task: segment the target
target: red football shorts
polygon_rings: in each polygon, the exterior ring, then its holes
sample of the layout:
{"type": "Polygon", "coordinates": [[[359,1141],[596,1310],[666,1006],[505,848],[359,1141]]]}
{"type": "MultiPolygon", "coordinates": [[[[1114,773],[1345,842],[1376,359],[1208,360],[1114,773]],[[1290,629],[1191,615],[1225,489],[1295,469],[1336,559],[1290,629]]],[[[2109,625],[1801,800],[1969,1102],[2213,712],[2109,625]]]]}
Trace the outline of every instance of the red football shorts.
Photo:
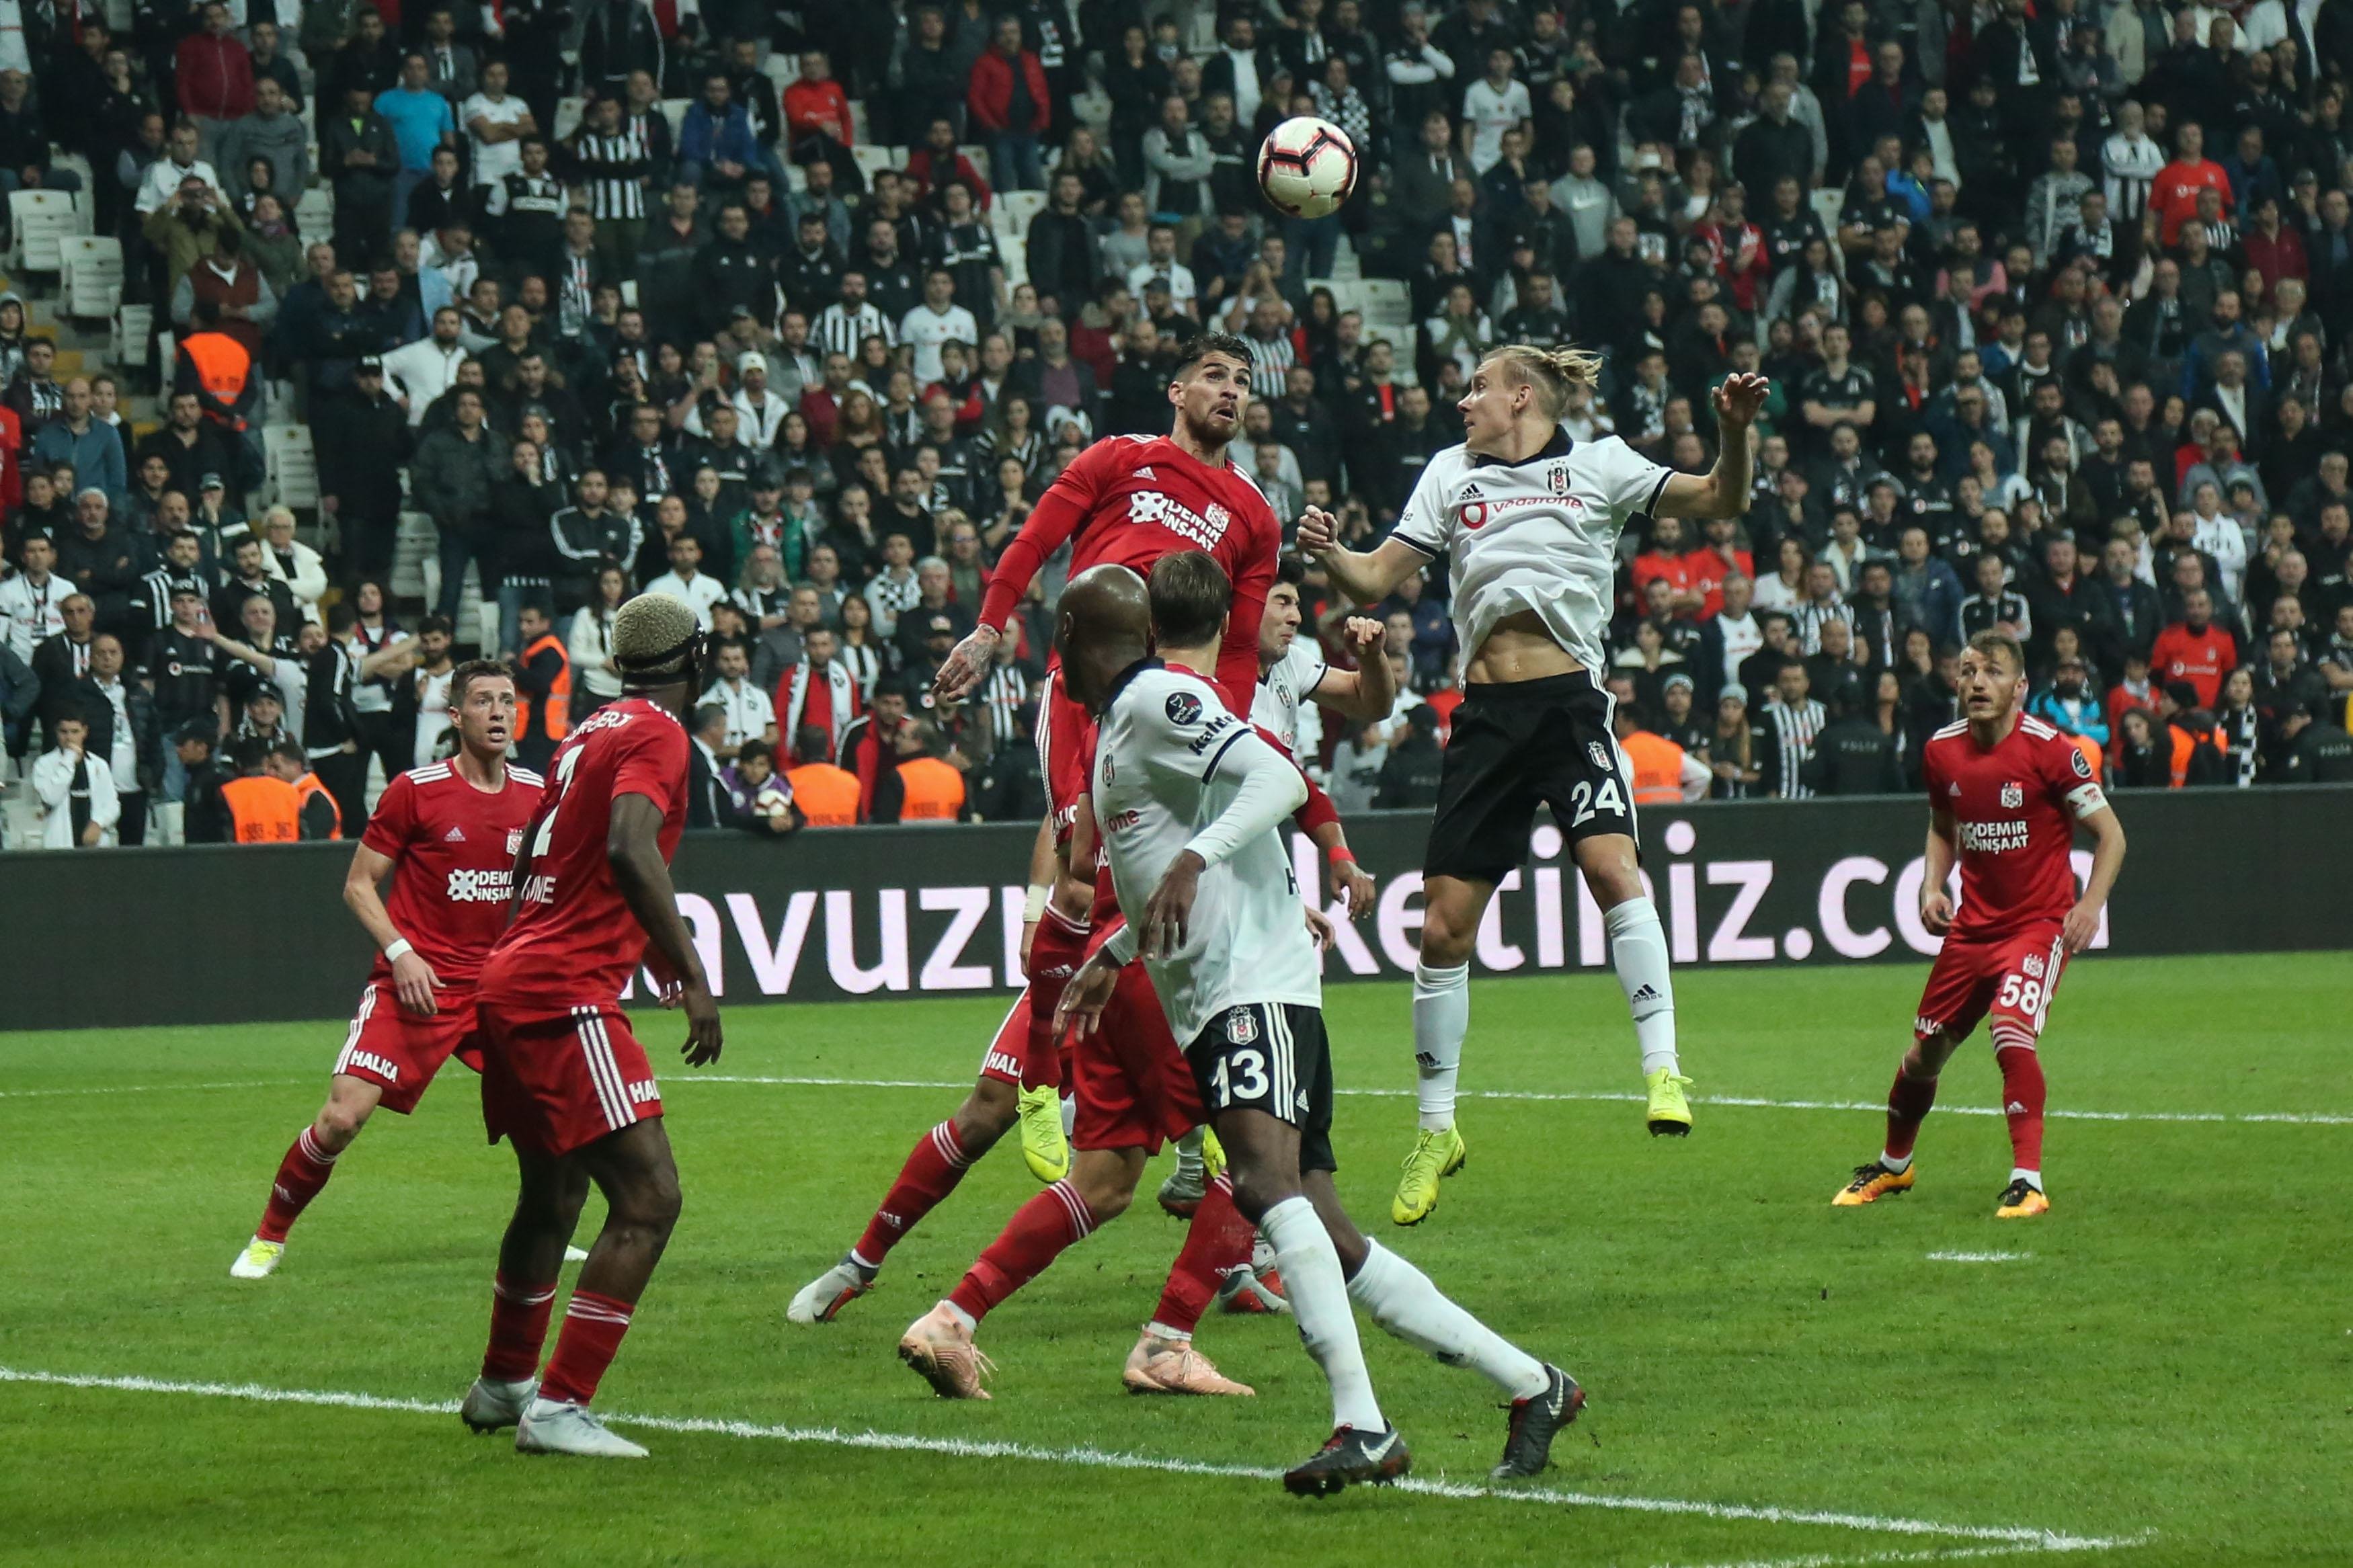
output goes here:
{"type": "Polygon", "coordinates": [[[382,1090],[381,1108],[403,1114],[410,1114],[443,1064],[454,1055],[472,1070],[480,1071],[483,1055],[478,1034],[477,1008],[470,987],[448,987],[437,995],[438,1011],[429,1017],[414,1016],[400,1006],[393,983],[375,979],[365,987],[332,1072],[377,1085],[382,1090]]]}
{"type": "Polygon", "coordinates": [[[607,1002],[557,1010],[506,1008],[484,1004],[480,1009],[485,1047],[482,1078],[483,1114],[491,1142],[510,1137],[521,1149],[559,1157],[663,1112],[659,1089],[647,1056],[617,1003],[607,1002]]]}
{"type": "Polygon", "coordinates": [[[2041,1033],[2068,957],[2060,921],[2032,921],[2009,931],[1959,940],[1948,936],[1935,963],[1919,1005],[1915,1028],[1918,1039],[1940,1033],[1957,1043],[1967,1038],[1990,1013],[1996,1036],[2031,1040],[2041,1033]]]}
{"type": "Polygon", "coordinates": [[[1170,1033],[1160,1002],[1141,963],[1132,963],[1121,971],[1115,989],[1092,1035],[1074,1042],[1070,1063],[1076,1103],[1071,1143],[1080,1150],[1114,1150],[1142,1146],[1149,1154],[1207,1121],[1192,1070],[1170,1033]]]}
{"type": "Polygon", "coordinates": [[[1050,818],[1057,847],[1067,845],[1074,826],[1078,804],[1088,795],[1095,728],[1094,720],[1082,704],[1069,696],[1060,667],[1050,670],[1039,705],[1035,733],[1042,778],[1050,797],[1050,818]]]}

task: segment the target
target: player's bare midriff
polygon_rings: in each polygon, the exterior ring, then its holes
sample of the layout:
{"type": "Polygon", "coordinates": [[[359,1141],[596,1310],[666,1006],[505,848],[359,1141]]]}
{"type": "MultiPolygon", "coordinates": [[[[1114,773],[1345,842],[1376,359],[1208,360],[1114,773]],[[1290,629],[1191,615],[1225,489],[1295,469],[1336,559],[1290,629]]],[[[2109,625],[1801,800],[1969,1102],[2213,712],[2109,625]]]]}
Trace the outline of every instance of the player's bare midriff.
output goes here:
{"type": "Polygon", "coordinates": [[[1585,667],[1556,641],[1537,613],[1523,610],[1499,618],[1470,659],[1463,674],[1470,684],[1506,684],[1522,682],[1582,671],[1585,667]]]}

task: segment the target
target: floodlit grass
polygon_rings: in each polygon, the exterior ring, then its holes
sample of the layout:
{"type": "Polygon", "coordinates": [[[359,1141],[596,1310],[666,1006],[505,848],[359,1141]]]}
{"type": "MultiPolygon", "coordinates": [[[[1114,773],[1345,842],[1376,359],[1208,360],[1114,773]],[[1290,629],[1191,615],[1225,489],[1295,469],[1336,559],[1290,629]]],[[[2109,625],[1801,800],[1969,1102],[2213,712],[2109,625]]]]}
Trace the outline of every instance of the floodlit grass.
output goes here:
{"type": "MultiPolygon", "coordinates": [[[[1705,1096],[1878,1104],[1914,1016],[1920,967],[1691,973],[1679,978],[1685,1064],[1703,1097],[1689,1141],[1651,1141],[1630,1099],[1468,1099],[1470,1164],[1417,1231],[1386,1225],[1390,1180],[1413,1129],[1405,988],[1335,988],[1342,1192],[1366,1224],[1495,1327],[1579,1375],[1594,1403],[1556,1447],[1547,1501],[1370,1491],[1301,1504],[1259,1477],[1082,1466],[1071,1447],[1229,1468],[1293,1463],[1324,1436],[1325,1395],[1285,1321],[1210,1319],[1202,1344],[1257,1400],[1178,1402],[1124,1398],[1116,1374],[1182,1234],[1147,1197],[988,1320],[981,1340],[1001,1368],[990,1405],[940,1403],[892,1355],[898,1331],[945,1290],[1034,1184],[1007,1146],[894,1254],[878,1291],[824,1331],[786,1325],[786,1300],[854,1239],[911,1143],[955,1103],[1002,1009],[989,1000],[732,1009],[723,1077],[930,1080],[940,1089],[703,1081],[681,1068],[664,1076],[687,1212],[598,1404],[616,1416],[730,1417],[763,1431],[635,1431],[655,1452],[640,1466],[525,1459],[442,1414],[0,1381],[0,1563],[1858,1563],[1893,1554],[2068,1550],[2130,1565],[2351,1563],[2353,1122],[2237,1121],[2271,1112],[2353,1117],[2342,1057],[2353,956],[2084,962],[2066,977],[2044,1045],[2053,1109],[2221,1120],[2053,1120],[2045,1158],[2054,1214],[2021,1226],[1990,1217],[2010,1161],[1999,1116],[1938,1113],[1923,1133],[1917,1190],[1866,1210],[1831,1210],[1831,1193],[1879,1143],[1873,1110],[1705,1103],[1705,1096]],[[1843,1516],[1794,1519],[1601,1506],[1634,1499],[1843,1516]],[[839,1438],[871,1431],[933,1443],[914,1451],[850,1447],[839,1438]],[[955,1441],[1019,1446],[994,1455],[942,1452],[955,1441]]],[[[513,1190],[510,1156],[483,1147],[471,1077],[454,1066],[412,1121],[380,1116],[297,1228],[280,1275],[256,1286],[227,1279],[287,1142],[315,1109],[343,1024],[0,1036],[0,1130],[16,1226],[0,1285],[0,1369],[453,1401],[478,1363],[495,1247],[513,1190]]],[[[1641,1088],[1624,1006],[1607,975],[1486,982],[1476,986],[1465,1090],[1630,1097],[1641,1088]]],[[[1482,1485],[1504,1430],[1488,1386],[1366,1328],[1376,1384],[1426,1477],[1482,1485]]],[[[1999,1081],[1980,1041],[1947,1071],[1945,1107],[1991,1110],[1999,1081]]],[[[639,1020],[660,1064],[683,1027],[654,1014],[639,1020]]]]}

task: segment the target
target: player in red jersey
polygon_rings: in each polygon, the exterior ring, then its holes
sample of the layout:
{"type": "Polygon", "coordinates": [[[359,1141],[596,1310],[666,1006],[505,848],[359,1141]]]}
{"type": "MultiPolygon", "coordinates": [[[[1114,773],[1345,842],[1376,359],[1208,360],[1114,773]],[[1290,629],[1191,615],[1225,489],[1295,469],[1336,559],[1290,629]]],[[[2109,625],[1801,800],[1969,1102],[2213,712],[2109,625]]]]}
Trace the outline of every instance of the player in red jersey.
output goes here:
{"type": "MultiPolygon", "coordinates": [[[[1233,623],[1219,650],[1218,678],[1239,711],[1246,711],[1258,679],[1258,629],[1280,552],[1281,526],[1263,495],[1227,457],[1248,399],[1250,363],[1245,343],[1227,334],[1202,333],[1183,351],[1167,391],[1176,417],[1167,437],[1107,437],[1082,453],[1043,495],[992,574],[976,627],[941,668],[934,695],[950,700],[970,690],[991,664],[1002,629],[1042,563],[1066,542],[1072,543],[1071,576],[1108,562],[1145,574],[1162,556],[1196,549],[1211,554],[1235,583],[1233,623]]],[[[945,1396],[983,1396],[972,1331],[979,1317],[1050,1264],[1055,1256],[1127,1208],[1148,1153],[1198,1124],[1163,1090],[1190,1091],[1189,1077],[1140,966],[1113,1005],[1094,1049],[1068,1058],[1075,1108],[1071,1173],[1022,1206],[952,1295],[907,1331],[900,1352],[945,1396]]],[[[1060,868],[1029,955],[1029,1049],[1053,1049],[1052,1018],[1065,981],[1105,934],[1095,915],[1114,907],[1100,870],[1083,806],[1092,759],[1093,721],[1053,672],[1041,697],[1038,741],[1060,868]]],[[[1135,1392],[1246,1394],[1191,1349],[1190,1332],[1222,1277],[1249,1259],[1250,1227],[1232,1206],[1230,1184],[1219,1180],[1198,1205],[1158,1308],[1130,1355],[1123,1379],[1135,1392]]],[[[952,1151],[918,1145],[902,1182],[922,1164],[950,1161],[952,1151]]],[[[856,1270],[852,1257],[803,1295],[856,1270]]]]}
{"type": "Polygon", "coordinates": [[[452,1054],[479,1069],[473,992],[477,971],[507,920],[510,873],[520,832],[540,795],[541,778],[505,761],[517,708],[511,672],[497,663],[473,660],[451,671],[449,706],[459,748],[451,759],[396,776],[380,797],[346,875],[343,900],[380,951],[332,1071],[327,1101],[283,1156],[258,1230],[230,1268],[233,1279],[268,1278],[282,1261],[290,1227],[329,1181],[338,1156],[354,1141],[377,1108],[408,1115],[452,1054]],[[394,879],[388,903],[377,891],[387,874],[394,879]]]}
{"type": "Polygon", "coordinates": [[[588,1408],[681,1211],[679,1184],[651,1066],[618,1002],[641,962],[689,1021],[682,1056],[697,1068],[720,1058],[721,1017],[677,903],[668,865],[686,823],[689,740],[680,720],[700,689],[704,641],[692,609],[676,599],[643,595],[616,612],[611,654],[623,677],[623,696],[575,727],[559,748],[513,869],[514,921],[484,962],[476,991],[483,1037],[483,1115],[491,1141],[511,1140],[520,1166],[520,1197],[501,1247],[487,1353],[459,1414],[478,1432],[514,1424],[518,1450],[637,1458],[646,1450],[607,1430],[588,1408]],[[607,1200],[607,1217],[583,1266],[554,1355],[534,1384],[563,1251],[592,1180],[607,1200]]]}
{"type": "Polygon", "coordinates": [[[1924,750],[1924,776],[1932,806],[1920,904],[1923,927],[1946,938],[1916,1013],[1914,1040],[1890,1090],[1885,1150],[1836,1194],[1834,1206],[1860,1205],[1913,1186],[1912,1152],[1920,1123],[1934,1103],[1940,1069],[1981,1018],[1987,1018],[2000,1073],[2015,1168],[1996,1208],[1998,1218],[2024,1218],[2048,1212],[2041,1169],[2045,1087],[2035,1047],[2066,962],[2091,943],[2125,857],[2126,836],[2080,748],[2053,726],[2021,711],[2025,684],[2022,647],[2006,633],[1989,630],[1972,637],[1959,661],[1963,719],[1936,732],[1924,750]],[[2092,870],[2079,898],[2070,858],[2073,830],[2079,824],[2095,837],[2092,870]],[[1957,914],[1945,889],[1957,858],[1963,896],[1957,914]]]}

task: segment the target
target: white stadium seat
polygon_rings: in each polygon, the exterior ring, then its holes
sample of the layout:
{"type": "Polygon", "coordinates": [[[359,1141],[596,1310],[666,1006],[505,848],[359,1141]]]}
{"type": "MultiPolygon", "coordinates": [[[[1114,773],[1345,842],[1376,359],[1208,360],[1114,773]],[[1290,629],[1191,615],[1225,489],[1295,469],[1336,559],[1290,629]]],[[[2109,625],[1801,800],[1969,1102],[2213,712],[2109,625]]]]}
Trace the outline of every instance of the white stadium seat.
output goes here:
{"type": "Polygon", "coordinates": [[[56,272],[62,267],[58,242],[79,232],[74,198],[70,193],[42,189],[11,192],[9,202],[13,237],[12,261],[28,270],[56,272]]]}
{"type": "Polygon", "coordinates": [[[264,426],[264,447],[269,478],[277,504],[305,508],[316,506],[319,495],[316,458],[311,432],[305,425],[272,424],[264,426]]]}
{"type": "Polygon", "coordinates": [[[1026,239],[1032,220],[1045,206],[1048,199],[1047,193],[1040,191],[1018,190],[995,194],[992,205],[992,222],[998,234],[1026,239]]]}
{"type": "Polygon", "coordinates": [[[122,247],[118,238],[73,235],[58,240],[64,285],[64,307],[69,317],[95,320],[111,318],[121,302],[124,273],[122,247]]]}
{"type": "Polygon", "coordinates": [[[1368,328],[1376,326],[1393,331],[1411,326],[1410,293],[1405,281],[1389,279],[1361,279],[1354,286],[1354,295],[1368,328]]]}

